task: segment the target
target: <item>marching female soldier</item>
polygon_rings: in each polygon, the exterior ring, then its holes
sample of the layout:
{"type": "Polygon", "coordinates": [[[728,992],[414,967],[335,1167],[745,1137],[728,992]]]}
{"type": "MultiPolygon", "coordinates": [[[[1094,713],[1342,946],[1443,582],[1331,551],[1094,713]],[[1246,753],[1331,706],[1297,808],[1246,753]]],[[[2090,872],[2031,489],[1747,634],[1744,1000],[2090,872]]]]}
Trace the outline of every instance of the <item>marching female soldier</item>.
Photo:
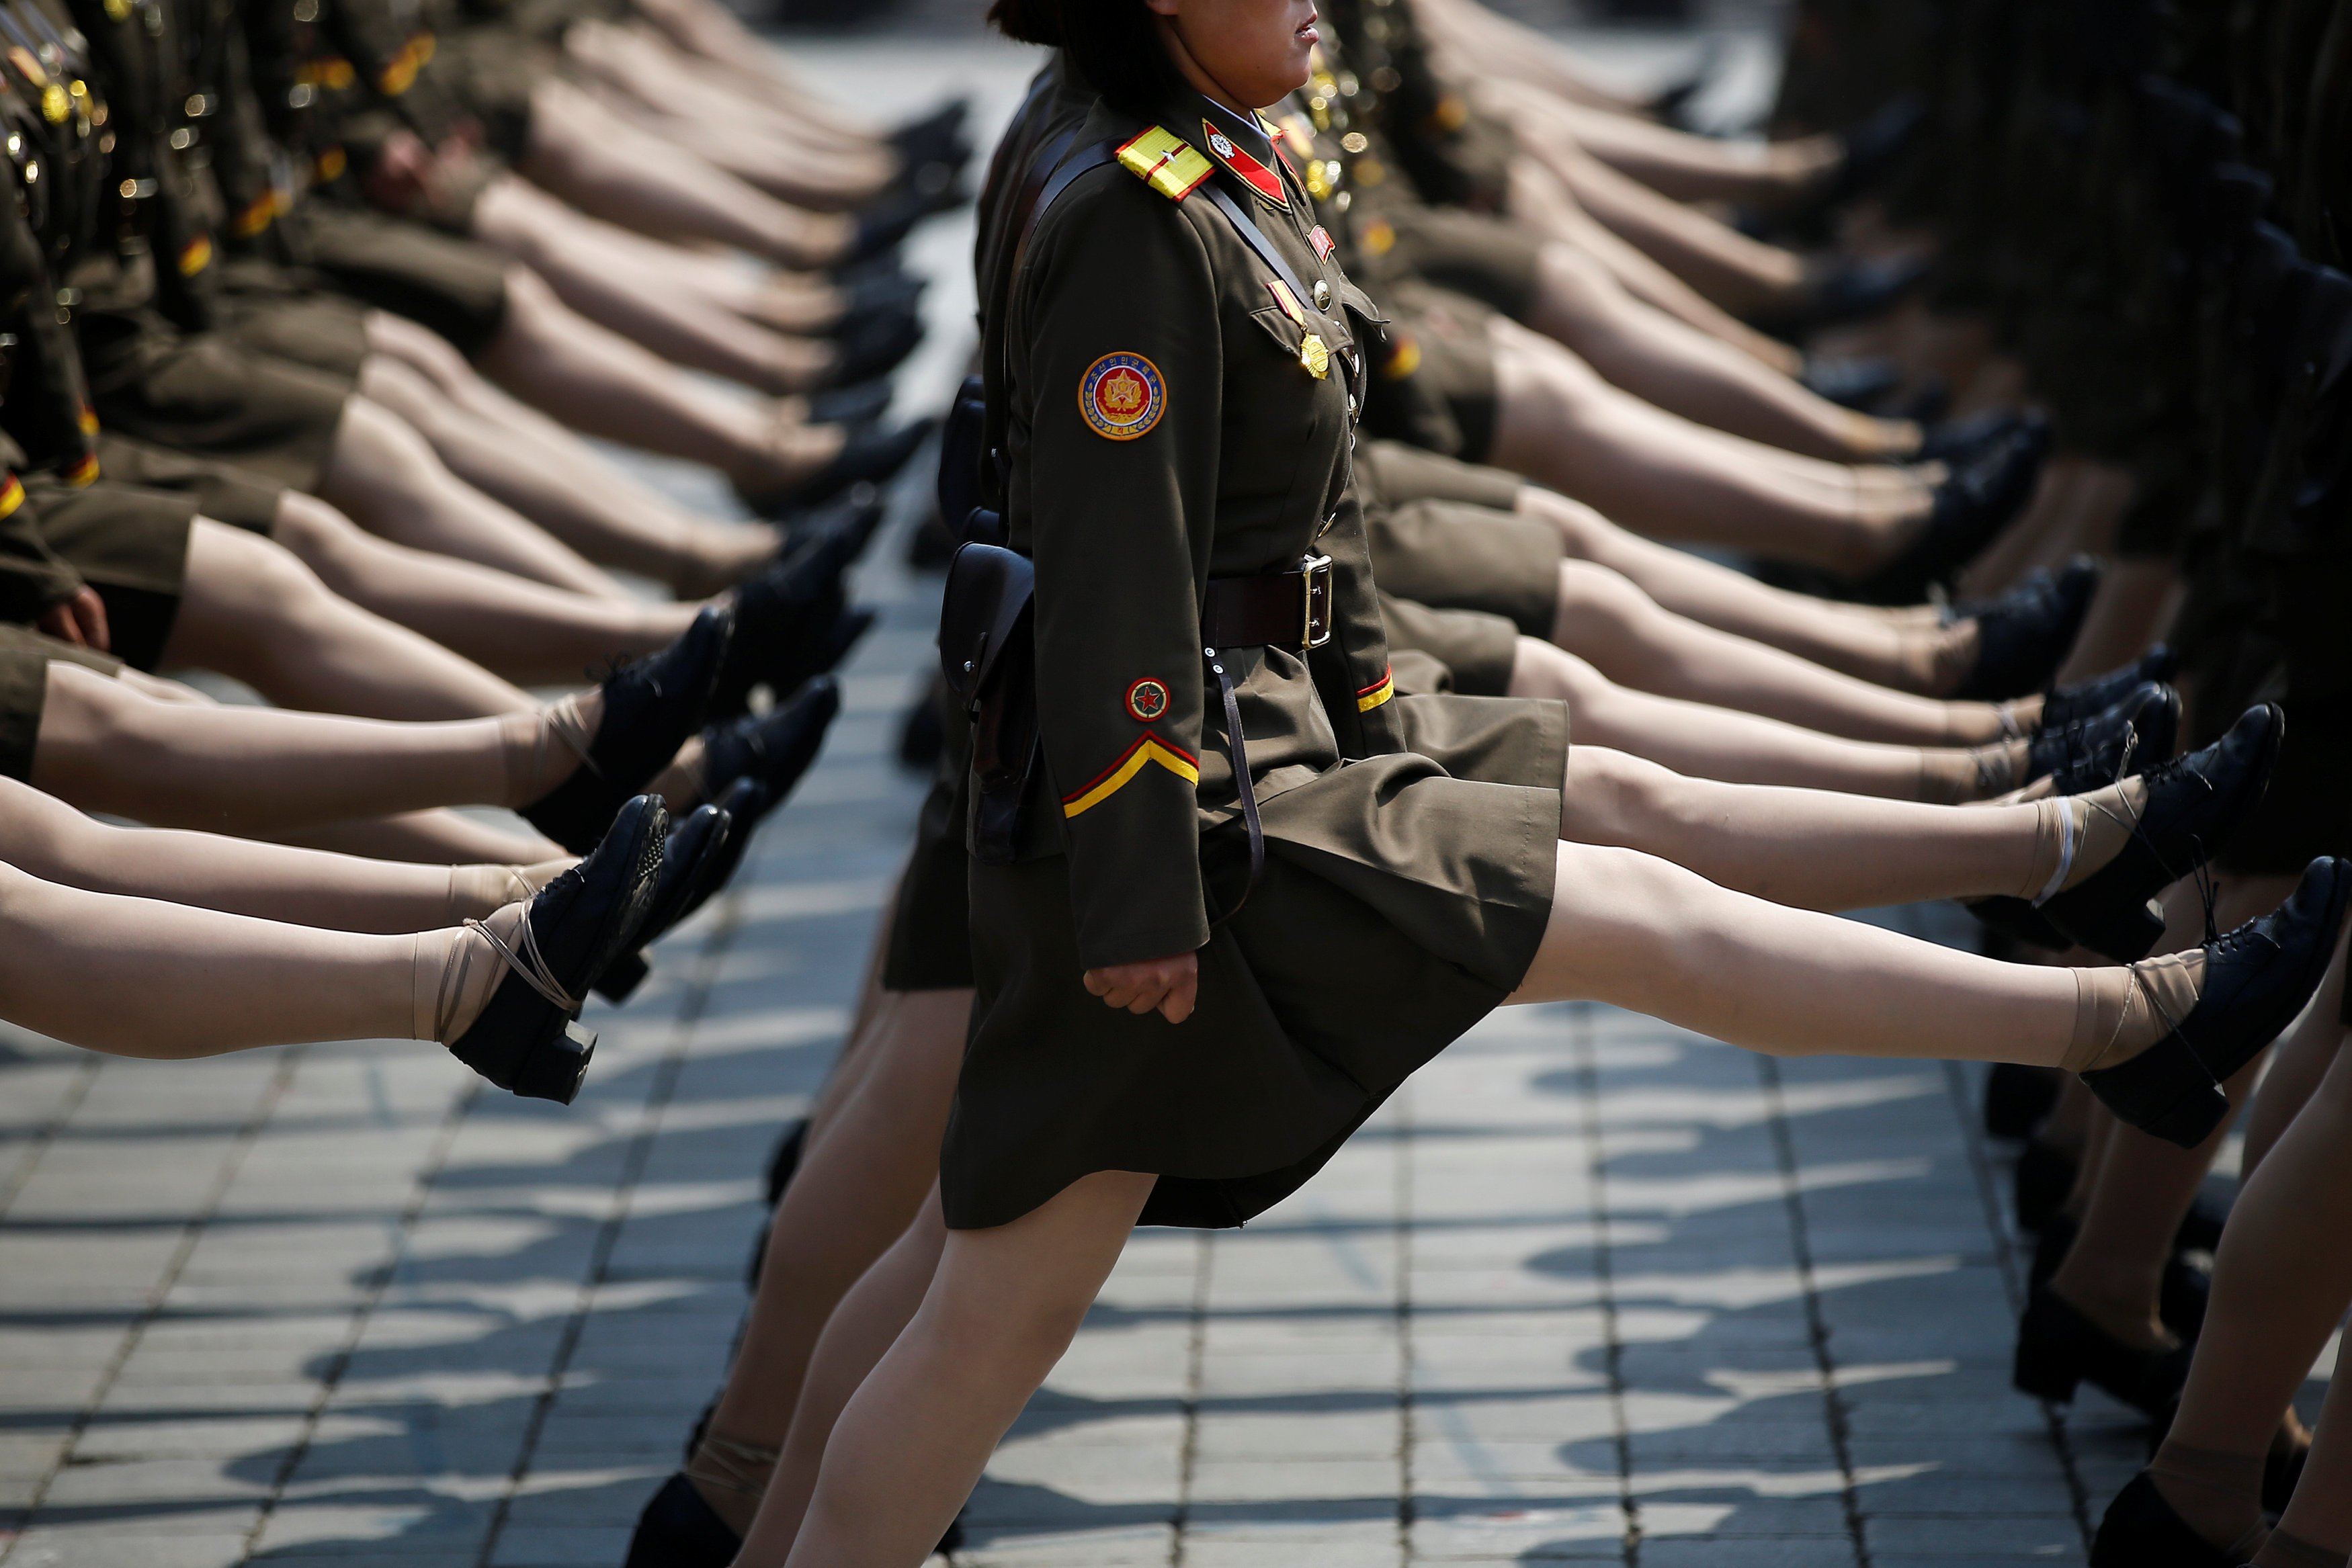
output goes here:
{"type": "Polygon", "coordinates": [[[1532,704],[1474,781],[1406,748],[1349,475],[1352,425],[1379,314],[1341,274],[1253,105],[1276,100],[1300,82],[1316,35],[1310,0],[1094,0],[1061,18],[1073,62],[1105,95],[1041,202],[1008,305],[1008,525],[1035,573],[1033,686],[1040,757],[1010,824],[982,815],[971,894],[978,1004],[940,1178],[950,1243],[924,1305],[840,1418],[793,1562],[914,1565],[930,1550],[1005,1427],[1061,1352],[1133,1223],[1238,1224],[1302,1183],[1412,1070],[1500,1003],[1590,998],[1633,1007],[1757,1049],[2021,1059],[2081,1071],[2123,1115],[2174,1138],[2200,1137],[2219,1113],[2214,1085],[2291,1018],[2316,983],[2352,883],[2352,864],[2323,861],[2280,914],[2189,955],[2095,972],[2009,967],[1731,893],[1641,852],[1560,841],[1565,717],[1532,704]]]}

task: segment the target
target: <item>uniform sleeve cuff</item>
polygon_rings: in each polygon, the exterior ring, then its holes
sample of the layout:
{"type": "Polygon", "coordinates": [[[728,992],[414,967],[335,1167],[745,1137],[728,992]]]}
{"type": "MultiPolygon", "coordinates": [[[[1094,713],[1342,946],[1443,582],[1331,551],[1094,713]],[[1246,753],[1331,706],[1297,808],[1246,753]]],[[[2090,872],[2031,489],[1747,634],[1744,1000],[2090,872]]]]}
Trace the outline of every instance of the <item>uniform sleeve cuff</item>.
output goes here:
{"type": "Polygon", "coordinates": [[[1189,923],[1123,929],[1082,936],[1078,946],[1082,967],[1087,970],[1170,957],[1198,950],[1208,942],[1209,931],[1205,916],[1197,916],[1189,923]]]}

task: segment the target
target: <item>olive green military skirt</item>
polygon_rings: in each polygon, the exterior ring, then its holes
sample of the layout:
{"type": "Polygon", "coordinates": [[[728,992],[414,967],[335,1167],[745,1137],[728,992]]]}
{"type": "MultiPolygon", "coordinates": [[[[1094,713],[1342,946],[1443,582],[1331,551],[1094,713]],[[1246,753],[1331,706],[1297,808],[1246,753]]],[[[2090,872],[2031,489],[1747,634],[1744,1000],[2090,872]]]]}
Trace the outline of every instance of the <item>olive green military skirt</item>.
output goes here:
{"type": "Polygon", "coordinates": [[[1435,660],[1450,673],[1453,691],[1470,695],[1498,697],[1507,695],[1517,655],[1519,634],[1516,624],[1505,617],[1475,611],[1438,610],[1381,591],[1381,601],[1389,643],[1392,651],[1412,651],[1435,660]]]}
{"type": "Polygon", "coordinates": [[[94,402],[103,423],[127,435],[156,445],[234,463],[295,489],[315,490],[324,472],[352,384],[349,378],[249,350],[226,332],[179,333],[158,317],[121,334],[108,332],[96,351],[87,352],[94,402]]]}
{"type": "Polygon", "coordinates": [[[223,293],[215,311],[220,329],[248,352],[314,369],[348,381],[356,381],[370,350],[365,331],[365,306],[336,293],[266,292],[223,293]]]}
{"type": "MultiPolygon", "coordinates": [[[[1433,758],[1403,752],[1344,764],[1262,802],[1268,861],[1254,892],[1201,951],[1198,1009],[1183,1025],[1110,1009],[1083,987],[1064,858],[971,867],[971,928],[979,999],[941,1161],[942,1198],[950,1228],[981,1228],[1019,1218],[1083,1176],[1109,1169],[1159,1174],[1142,1223],[1204,1227],[1237,1226],[1297,1190],[1405,1079],[1512,994],[1533,960],[1550,911],[1568,737],[1566,710],[1558,704],[1419,697],[1407,729],[1507,780],[1457,777],[1433,758]]],[[[1246,879],[1246,840],[1230,824],[1204,835],[1201,849],[1213,906],[1230,907],[1246,879]]]]}
{"type": "Polygon", "coordinates": [[[1421,361],[1412,374],[1436,392],[1451,411],[1461,435],[1460,459],[1477,465],[1492,451],[1499,413],[1497,382],[1488,326],[1495,313],[1486,306],[1450,291],[1422,284],[1405,283],[1382,297],[1381,303],[1417,345],[1421,361]]]}
{"type": "Polygon", "coordinates": [[[69,644],[23,627],[0,622],[0,775],[28,783],[33,768],[38,733],[45,706],[47,665],[52,662],[70,663],[110,677],[119,674],[123,662],[109,654],[69,644]]]}
{"type": "Polygon", "coordinates": [[[1367,512],[1367,534],[1376,577],[1382,589],[1436,608],[1473,610],[1506,617],[1524,634],[1549,637],[1557,620],[1563,542],[1551,525],[1511,512],[1442,501],[1422,501],[1367,512]]]}
{"type": "Polygon", "coordinates": [[[301,212],[301,228],[311,265],[321,277],[359,301],[415,321],[447,340],[470,360],[488,349],[504,327],[508,305],[505,278],[509,262],[487,246],[415,221],[328,203],[314,203],[301,212]]]}
{"type": "Polygon", "coordinates": [[[194,512],[223,523],[268,537],[275,530],[279,503],[289,486],[235,465],[183,453],[101,431],[96,447],[104,478],[148,491],[168,492],[184,497],[194,512]]]}
{"type": "Polygon", "coordinates": [[[1513,222],[1455,207],[1411,207],[1391,214],[1396,239],[1390,259],[1431,282],[1476,300],[1516,319],[1526,320],[1536,298],[1543,242],[1537,233],[1513,222]]]}
{"type": "Polygon", "coordinates": [[[944,732],[940,760],[918,820],[915,843],[896,891],[879,985],[889,991],[958,989],[972,987],[965,831],[970,739],[969,721],[950,699],[942,702],[944,732]]]}
{"type": "Polygon", "coordinates": [[[1514,510],[1528,481],[1509,471],[1462,461],[1398,441],[1379,439],[1360,442],[1355,455],[1355,473],[1370,492],[1387,504],[1399,505],[1427,499],[1458,502],[1505,511],[1514,510]]]}
{"type": "Polygon", "coordinates": [[[28,498],[37,507],[44,538],[100,596],[105,604],[113,654],[137,669],[153,671],[173,627],[183,591],[194,508],[186,496],[147,490],[103,478],[79,488],[37,474],[24,480],[28,498]]]}

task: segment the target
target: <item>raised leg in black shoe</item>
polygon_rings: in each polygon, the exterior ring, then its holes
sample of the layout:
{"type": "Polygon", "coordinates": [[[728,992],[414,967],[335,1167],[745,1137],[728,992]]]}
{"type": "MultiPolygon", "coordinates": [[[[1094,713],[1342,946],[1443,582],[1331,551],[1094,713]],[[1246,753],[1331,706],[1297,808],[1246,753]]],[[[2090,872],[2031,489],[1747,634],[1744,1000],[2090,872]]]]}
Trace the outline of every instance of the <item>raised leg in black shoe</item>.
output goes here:
{"type": "Polygon", "coordinates": [[[435,988],[433,1038],[446,1041],[452,1054],[497,1085],[522,1096],[569,1103],[578,1094],[595,1040],[576,1022],[584,997],[609,964],[635,942],[652,897],[668,821],[660,801],[642,795],[624,803],[604,837],[581,862],[551,882],[530,902],[467,924],[471,939],[452,950],[435,988]]]}

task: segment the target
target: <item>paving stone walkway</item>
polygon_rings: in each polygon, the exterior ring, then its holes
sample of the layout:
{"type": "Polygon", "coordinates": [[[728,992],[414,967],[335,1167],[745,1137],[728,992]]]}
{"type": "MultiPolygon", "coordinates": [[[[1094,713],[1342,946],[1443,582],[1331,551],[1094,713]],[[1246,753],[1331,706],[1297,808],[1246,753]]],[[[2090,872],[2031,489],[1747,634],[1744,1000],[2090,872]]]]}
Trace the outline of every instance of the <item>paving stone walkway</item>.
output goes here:
{"type": "MultiPolygon", "coordinates": [[[[971,1503],[968,1563],[1014,1568],[1308,1568],[1593,1559],[1647,1568],[2079,1561],[2086,1517],[2134,1463],[2137,1438],[2117,1410],[2087,1399],[2065,1427],[2005,1385],[2021,1262],[1999,1219],[1997,1162],[1973,1133],[1974,1077],[1942,1066],[1764,1061],[1601,1008],[1558,1007],[1497,1015],[1420,1077],[1306,1190],[1242,1233],[1139,1235],[1072,1352],[1007,1442],[971,1503]]],[[[920,788],[890,761],[896,716],[928,661],[936,588],[897,570],[886,548],[863,582],[887,619],[847,672],[847,706],[817,773],[761,837],[735,892],[663,946],[655,977],[628,1008],[591,1012],[603,1039],[587,1092],[569,1111],[489,1093],[430,1047],[394,1042],[321,1045],[177,1065],[105,1060],[16,1032],[0,1039],[0,1568],[607,1568],[719,1375],[740,1312],[762,1163],[779,1124],[803,1109],[835,1049],[920,788]]],[[[1004,113],[1027,68],[1009,48],[898,43],[820,47],[812,74],[895,106],[959,86],[1004,113]]],[[[935,338],[908,380],[917,400],[942,400],[966,352],[968,228],[935,225],[915,253],[938,277],[935,338]]],[[[1948,914],[1906,912],[1923,929],[1950,929],[1948,914]]],[[[707,478],[653,467],[688,494],[707,478]]]]}

